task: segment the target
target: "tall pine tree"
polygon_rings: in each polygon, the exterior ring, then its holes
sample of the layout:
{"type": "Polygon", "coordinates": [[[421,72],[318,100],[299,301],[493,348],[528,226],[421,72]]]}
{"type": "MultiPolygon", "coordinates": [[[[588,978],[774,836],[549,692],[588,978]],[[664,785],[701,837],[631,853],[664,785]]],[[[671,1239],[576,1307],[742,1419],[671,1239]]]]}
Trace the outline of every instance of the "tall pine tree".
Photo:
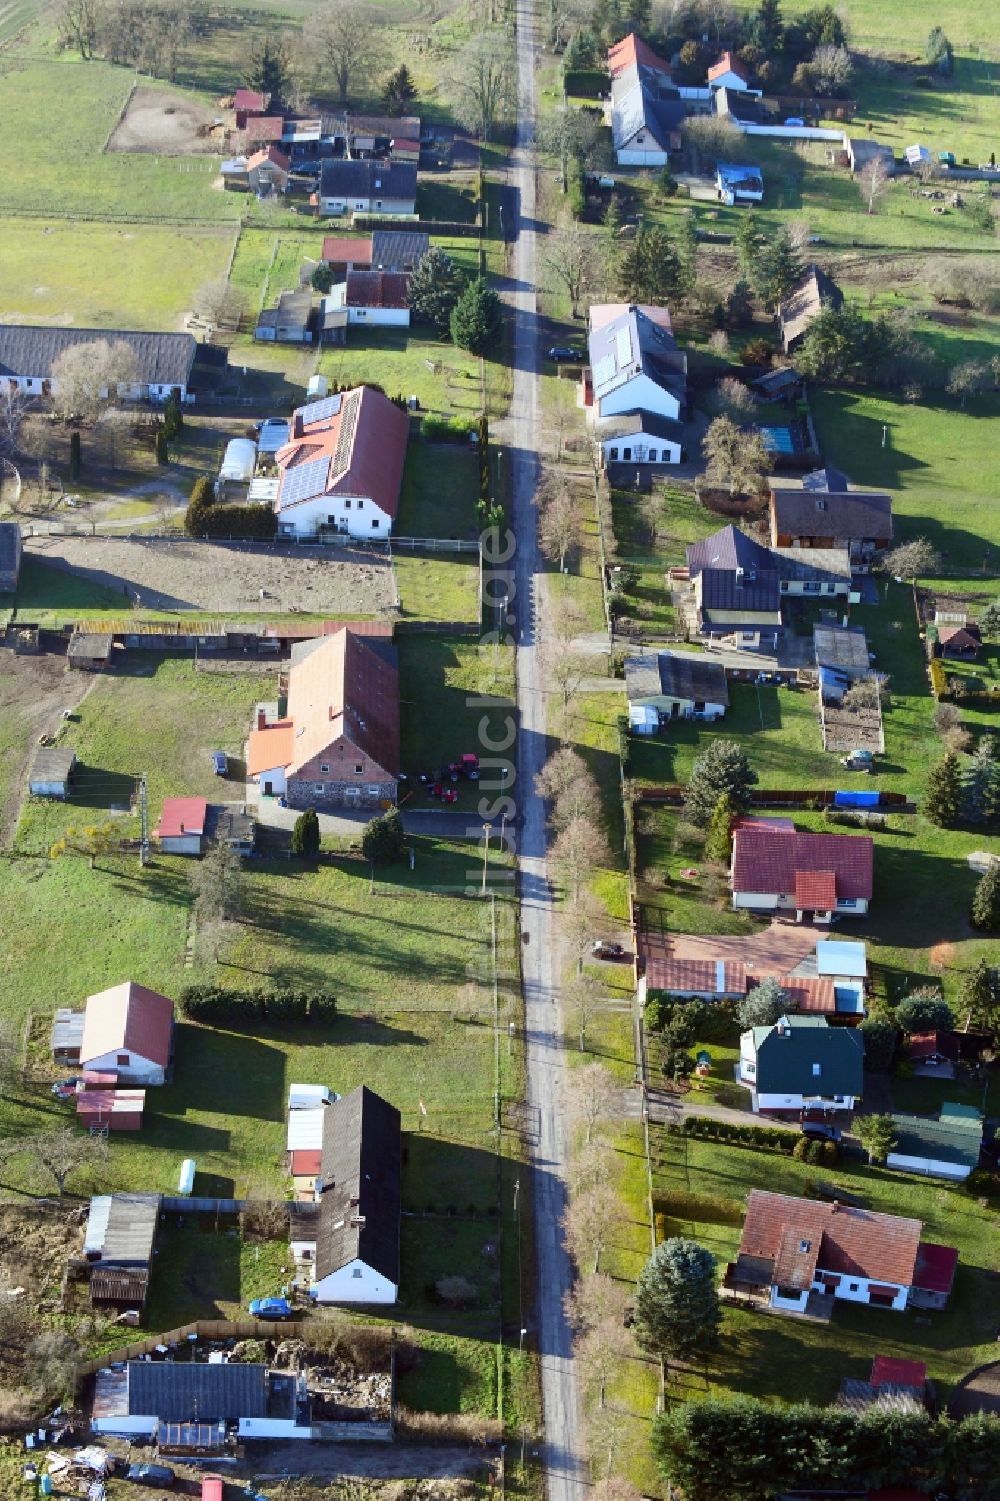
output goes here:
{"type": "Polygon", "coordinates": [[[942,828],[954,828],[960,820],[962,805],[962,783],[958,756],[950,751],[930,771],[922,810],[928,821],[942,828]]]}
{"type": "Polygon", "coordinates": [[[635,1297],[633,1329],[639,1344],[654,1354],[662,1356],[685,1356],[716,1347],[721,1319],[716,1282],[716,1261],[711,1252],[692,1240],[671,1237],[659,1245],[640,1275],[635,1297]]]}
{"type": "Polygon", "coordinates": [[[969,767],[963,790],[963,815],[968,822],[982,824],[995,822],[1000,815],[1000,766],[996,758],[996,742],[993,735],[987,733],[981,737],[969,767]]]}
{"type": "Polygon", "coordinates": [[[978,882],[973,899],[971,911],[971,922],[974,927],[983,931],[992,932],[1000,931],[1000,862],[993,860],[978,882]]]}
{"type": "Polygon", "coordinates": [[[705,855],[708,860],[729,866],[732,849],[732,827],[736,815],[731,795],[728,791],[724,791],[719,797],[712,813],[705,844],[705,855]]]}

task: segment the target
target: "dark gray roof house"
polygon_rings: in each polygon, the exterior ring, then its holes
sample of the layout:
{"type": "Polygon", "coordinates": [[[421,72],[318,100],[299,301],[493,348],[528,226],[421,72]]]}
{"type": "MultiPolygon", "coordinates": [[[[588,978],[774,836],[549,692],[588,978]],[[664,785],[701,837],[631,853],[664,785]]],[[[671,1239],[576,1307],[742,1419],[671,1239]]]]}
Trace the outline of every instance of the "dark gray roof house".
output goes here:
{"type": "Polygon", "coordinates": [[[196,342],[192,334],[82,328],[29,326],[2,324],[0,328],[0,378],[41,381],[51,379],[54,363],[68,349],[97,341],[127,344],[135,361],[137,383],[143,386],[186,388],[195,356],[196,342]]]}
{"type": "Polygon", "coordinates": [[[430,245],[430,237],[427,232],[419,230],[394,230],[376,229],[372,234],[371,270],[396,273],[409,273],[427,252],[430,245]]]}
{"type": "Polygon", "coordinates": [[[808,268],[799,283],[779,307],[779,328],[785,353],[789,353],[801,342],[809,325],[826,306],[837,310],[843,305],[843,296],[839,288],[829,275],[813,263],[808,268]]]}
{"type": "Polygon", "coordinates": [[[724,666],[701,653],[687,652],[660,652],[631,655],[625,659],[626,688],[629,704],[670,700],[727,706],[729,702],[728,686],[724,666]]]}
{"type": "Polygon", "coordinates": [[[417,168],[411,164],[389,163],[378,161],[333,159],[322,162],[319,194],[321,201],[328,200],[370,203],[374,209],[379,201],[415,203],[417,180],[417,168]]]}
{"type": "Polygon", "coordinates": [[[685,426],[683,422],[655,413],[638,411],[597,418],[594,424],[594,436],[601,442],[645,433],[654,437],[683,444],[685,437],[685,426]]]}
{"type": "Polygon", "coordinates": [[[695,578],[703,569],[722,570],[742,569],[744,573],[773,571],[774,565],[769,550],[735,526],[729,525],[686,548],[686,560],[691,579],[695,578]]]}
{"type": "Polygon", "coordinates": [[[267,1369],[265,1365],[234,1362],[212,1364],[197,1362],[147,1362],[129,1361],[127,1367],[129,1416],[153,1416],[161,1423],[236,1423],[242,1418],[266,1417],[268,1409],[267,1369]]]}

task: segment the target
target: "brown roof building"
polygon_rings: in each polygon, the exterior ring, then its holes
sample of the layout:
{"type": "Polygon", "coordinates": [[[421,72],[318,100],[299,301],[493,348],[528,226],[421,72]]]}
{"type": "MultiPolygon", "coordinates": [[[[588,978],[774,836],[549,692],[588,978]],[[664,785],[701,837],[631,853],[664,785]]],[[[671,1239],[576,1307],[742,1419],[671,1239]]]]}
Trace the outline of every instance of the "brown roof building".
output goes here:
{"type": "Polygon", "coordinates": [[[826,306],[837,310],[843,305],[843,295],[831,278],[814,264],[809,266],[801,281],[779,307],[779,328],[785,353],[789,353],[799,345],[811,323],[826,306]]]}
{"type": "Polygon", "coordinates": [[[794,910],[799,918],[808,915],[818,922],[829,922],[835,914],[864,914],[872,897],[874,845],[870,836],[851,836],[802,832],[784,828],[769,828],[758,825],[739,825],[734,834],[731,879],[734,907],[739,909],[794,910]]]}
{"type": "Polygon", "coordinates": [[[771,546],[783,548],[821,549],[847,549],[853,564],[866,563],[877,553],[890,546],[893,536],[892,501],[888,494],[879,492],[814,490],[782,484],[771,486],[769,504],[771,546]]]}

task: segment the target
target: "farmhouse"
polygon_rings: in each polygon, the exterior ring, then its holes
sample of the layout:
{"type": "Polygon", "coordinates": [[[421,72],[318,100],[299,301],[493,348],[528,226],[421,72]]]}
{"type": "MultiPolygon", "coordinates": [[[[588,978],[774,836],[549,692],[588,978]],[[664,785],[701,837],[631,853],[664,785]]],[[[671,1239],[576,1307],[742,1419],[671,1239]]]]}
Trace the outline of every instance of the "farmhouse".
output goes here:
{"type": "Polygon", "coordinates": [[[734,833],[731,878],[733,908],[761,911],[794,911],[797,921],[809,920],[825,924],[842,915],[861,915],[867,912],[872,895],[873,875],[873,844],[872,837],[801,832],[778,825],[770,826],[759,822],[738,825],[734,833]]]}
{"type": "Polygon", "coordinates": [[[731,638],[744,650],[773,648],[783,631],[781,608],[781,581],[772,554],[734,526],[729,526],[687,549],[687,566],[694,593],[693,605],[700,633],[716,638],[731,638]]]}
{"type": "Polygon", "coordinates": [[[745,65],[728,51],[724,51],[716,62],[707,69],[707,81],[712,90],[727,89],[739,92],[746,92],[750,89],[751,76],[745,65]]]}
{"type": "MultiPolygon", "coordinates": [[[[286,192],[290,168],[289,157],[276,146],[271,144],[253,153],[247,160],[247,178],[249,189],[260,197],[273,192],[281,193],[286,192]]],[[[279,121],[279,140],[281,122],[279,121]]]]}
{"type": "Polygon", "coordinates": [[[164,854],[200,855],[203,851],[205,841],[208,806],[207,799],[195,797],[190,798],[177,797],[164,799],[160,820],[151,835],[158,843],[160,849],[164,854]]]}
{"type": "Polygon", "coordinates": [[[591,306],[589,314],[589,346],[591,397],[595,415],[603,418],[639,412],[676,420],[681,417],[685,401],[686,379],[686,357],[679,349],[671,331],[669,310],[643,305],[601,304],[591,306]]]}
{"type": "Polygon", "coordinates": [[[230,1438],[311,1439],[314,1435],[305,1377],[300,1373],[270,1371],[265,1365],[230,1361],[206,1363],[189,1361],[127,1361],[124,1371],[109,1369],[98,1372],[91,1425],[92,1431],[157,1444],[161,1456],[208,1455],[225,1453],[230,1438]]]}
{"type": "Polygon", "coordinates": [[[410,323],[409,292],[409,278],[407,274],[382,272],[378,270],[349,271],[345,282],[334,288],[329,297],[324,300],[324,313],[328,304],[335,308],[346,308],[348,324],[362,323],[370,326],[388,326],[407,327],[410,323]]]}
{"type": "Polygon", "coordinates": [[[22,554],[22,542],[19,524],[15,522],[0,522],[0,593],[16,591],[22,554]]]}
{"type": "Polygon", "coordinates": [[[983,1141],[983,1119],[976,1107],[944,1102],[937,1118],[897,1115],[892,1115],[894,1146],[886,1159],[887,1167],[952,1181],[964,1181],[978,1165],[983,1141]]]}
{"type": "Polygon", "coordinates": [[[601,452],[602,468],[611,464],[662,465],[676,464],[683,461],[684,424],[678,421],[647,412],[630,412],[619,415],[597,418],[594,424],[594,436],[601,452]]]}
{"type": "Polygon", "coordinates": [[[378,808],[396,801],[399,757],[399,716],[398,675],[393,647],[385,640],[367,639],[345,626],[332,635],[293,648],[285,719],[273,724],[262,723],[250,734],[247,757],[248,773],[265,795],[284,796],[289,807],[325,809],[378,808]]]}
{"type": "Polygon", "coordinates": [[[813,263],[807,269],[802,279],[791,293],[779,306],[779,329],[785,354],[790,354],[801,342],[809,326],[824,308],[839,309],[843,303],[843,295],[831,277],[813,263]]]}
{"type": "Polygon", "coordinates": [[[763,177],[760,167],[718,163],[716,170],[716,188],[720,202],[729,206],[737,205],[741,203],[754,203],[763,201],[764,191],[763,177]]]}
{"type": "Polygon", "coordinates": [[[261,310],[254,331],[254,338],[259,341],[294,343],[300,344],[313,342],[312,323],[312,297],[308,288],[298,291],[285,291],[280,294],[275,307],[261,310]]]}
{"type": "Polygon", "coordinates": [[[803,1110],[852,1111],[861,1095],[865,1044],[859,1031],[846,1027],[831,1027],[822,1016],[792,1015],[781,1017],[775,1025],[755,1027],[741,1034],[738,1082],[752,1090],[752,1111],[763,1114],[800,1114],[803,1110]]]}
{"type": "Polygon", "coordinates": [[[397,216],[413,216],[416,212],[417,169],[412,164],[379,162],[370,160],[332,160],[323,161],[320,175],[319,198],[320,212],[325,215],[355,213],[397,216]]]}
{"type": "Polygon", "coordinates": [[[156,1085],[163,1084],[171,1056],[173,1037],[173,1004],[169,999],[129,980],[89,997],[82,1013],[63,1010],[57,1012],[52,1034],[52,1052],[61,1061],[76,1063],[83,1071],[104,1075],[124,1085],[156,1085]]]}
{"type": "Polygon", "coordinates": [[[0,389],[14,387],[29,394],[48,395],[54,388],[52,369],[59,357],[69,349],[99,341],[126,345],[134,362],[136,379],[131,384],[119,386],[119,394],[123,399],[161,401],[174,394],[184,400],[188,398],[188,387],[197,346],[192,334],[0,324],[0,389]]]}
{"type": "Polygon", "coordinates": [[[89,1277],[90,1298],[93,1305],[142,1309],[146,1300],[161,1202],[160,1194],[124,1192],[92,1197],[84,1239],[83,1255],[90,1268],[89,1277]]]}
{"type": "Polygon", "coordinates": [[[829,1297],[900,1312],[909,1306],[943,1307],[951,1287],[958,1253],[952,1249],[920,1242],[921,1222],[847,1206],[756,1190],[750,1194],[737,1261],[728,1267],[724,1284],[736,1290],[764,1290],[772,1310],[799,1313],[815,1310],[826,1317],[825,1302],[829,1297]]]}
{"type": "Polygon", "coordinates": [[[289,441],[275,454],[280,476],[276,508],[280,535],[313,536],[318,532],[341,533],[364,538],[386,538],[390,535],[397,512],[409,430],[407,415],[372,387],[358,387],[301,407],[294,411],[289,441]]]}
{"type": "Polygon", "coordinates": [[[773,547],[807,549],[847,549],[853,567],[868,566],[874,557],[891,544],[893,533],[891,496],[878,492],[812,490],[771,482],[769,501],[770,536],[773,547]]]}
{"type": "Polygon", "coordinates": [[[730,701],[724,666],[696,653],[662,652],[630,654],[624,662],[630,725],[638,733],[654,733],[672,719],[695,718],[713,721],[723,716],[730,701]]]}
{"type": "Polygon", "coordinates": [[[670,152],[678,150],[682,143],[681,128],[690,108],[667,77],[641,64],[621,72],[612,79],[611,123],[613,144],[618,165],[653,167],[666,165],[670,152]]]}
{"type": "Polygon", "coordinates": [[[29,776],[29,792],[33,795],[65,800],[70,794],[76,759],[75,751],[67,746],[40,747],[35,754],[29,776]]]}
{"type": "Polygon", "coordinates": [[[399,1111],[364,1085],[325,1107],[331,1119],[330,1145],[323,1150],[323,1185],[319,1204],[294,1206],[290,1234],[292,1254],[300,1273],[309,1280],[311,1296],[319,1303],[386,1304],[396,1302],[399,1280],[401,1192],[401,1140],[399,1111]]]}

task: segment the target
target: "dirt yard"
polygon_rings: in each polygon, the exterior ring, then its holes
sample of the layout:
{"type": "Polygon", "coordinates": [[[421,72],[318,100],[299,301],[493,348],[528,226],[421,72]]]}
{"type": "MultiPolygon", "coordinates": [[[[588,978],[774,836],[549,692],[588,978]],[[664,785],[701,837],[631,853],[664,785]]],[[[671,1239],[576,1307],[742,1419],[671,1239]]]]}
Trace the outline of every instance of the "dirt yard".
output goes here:
{"type": "Polygon", "coordinates": [[[177,93],[152,87],[137,87],[130,98],[125,115],[108,142],[107,151],[114,152],[165,154],[219,153],[224,145],[221,133],[209,134],[215,115],[192,99],[185,98],[177,93]]]}
{"type": "Polygon", "coordinates": [[[92,685],[86,674],[67,674],[65,656],[18,654],[7,648],[0,652],[0,719],[5,727],[2,742],[6,742],[6,757],[0,757],[0,849],[8,848],[18,821],[25,788],[29,760],[34,754],[40,734],[56,734],[60,727],[64,711],[75,709],[92,685]]]}
{"type": "Polygon", "coordinates": [[[393,607],[392,563],[381,555],[356,555],[325,548],[321,556],[297,550],[265,551],[233,544],[95,536],[91,537],[41,537],[28,540],[25,550],[41,561],[110,588],[141,608],[155,610],[194,610],[225,614],[266,614],[296,611],[329,615],[383,615],[393,607]]]}

